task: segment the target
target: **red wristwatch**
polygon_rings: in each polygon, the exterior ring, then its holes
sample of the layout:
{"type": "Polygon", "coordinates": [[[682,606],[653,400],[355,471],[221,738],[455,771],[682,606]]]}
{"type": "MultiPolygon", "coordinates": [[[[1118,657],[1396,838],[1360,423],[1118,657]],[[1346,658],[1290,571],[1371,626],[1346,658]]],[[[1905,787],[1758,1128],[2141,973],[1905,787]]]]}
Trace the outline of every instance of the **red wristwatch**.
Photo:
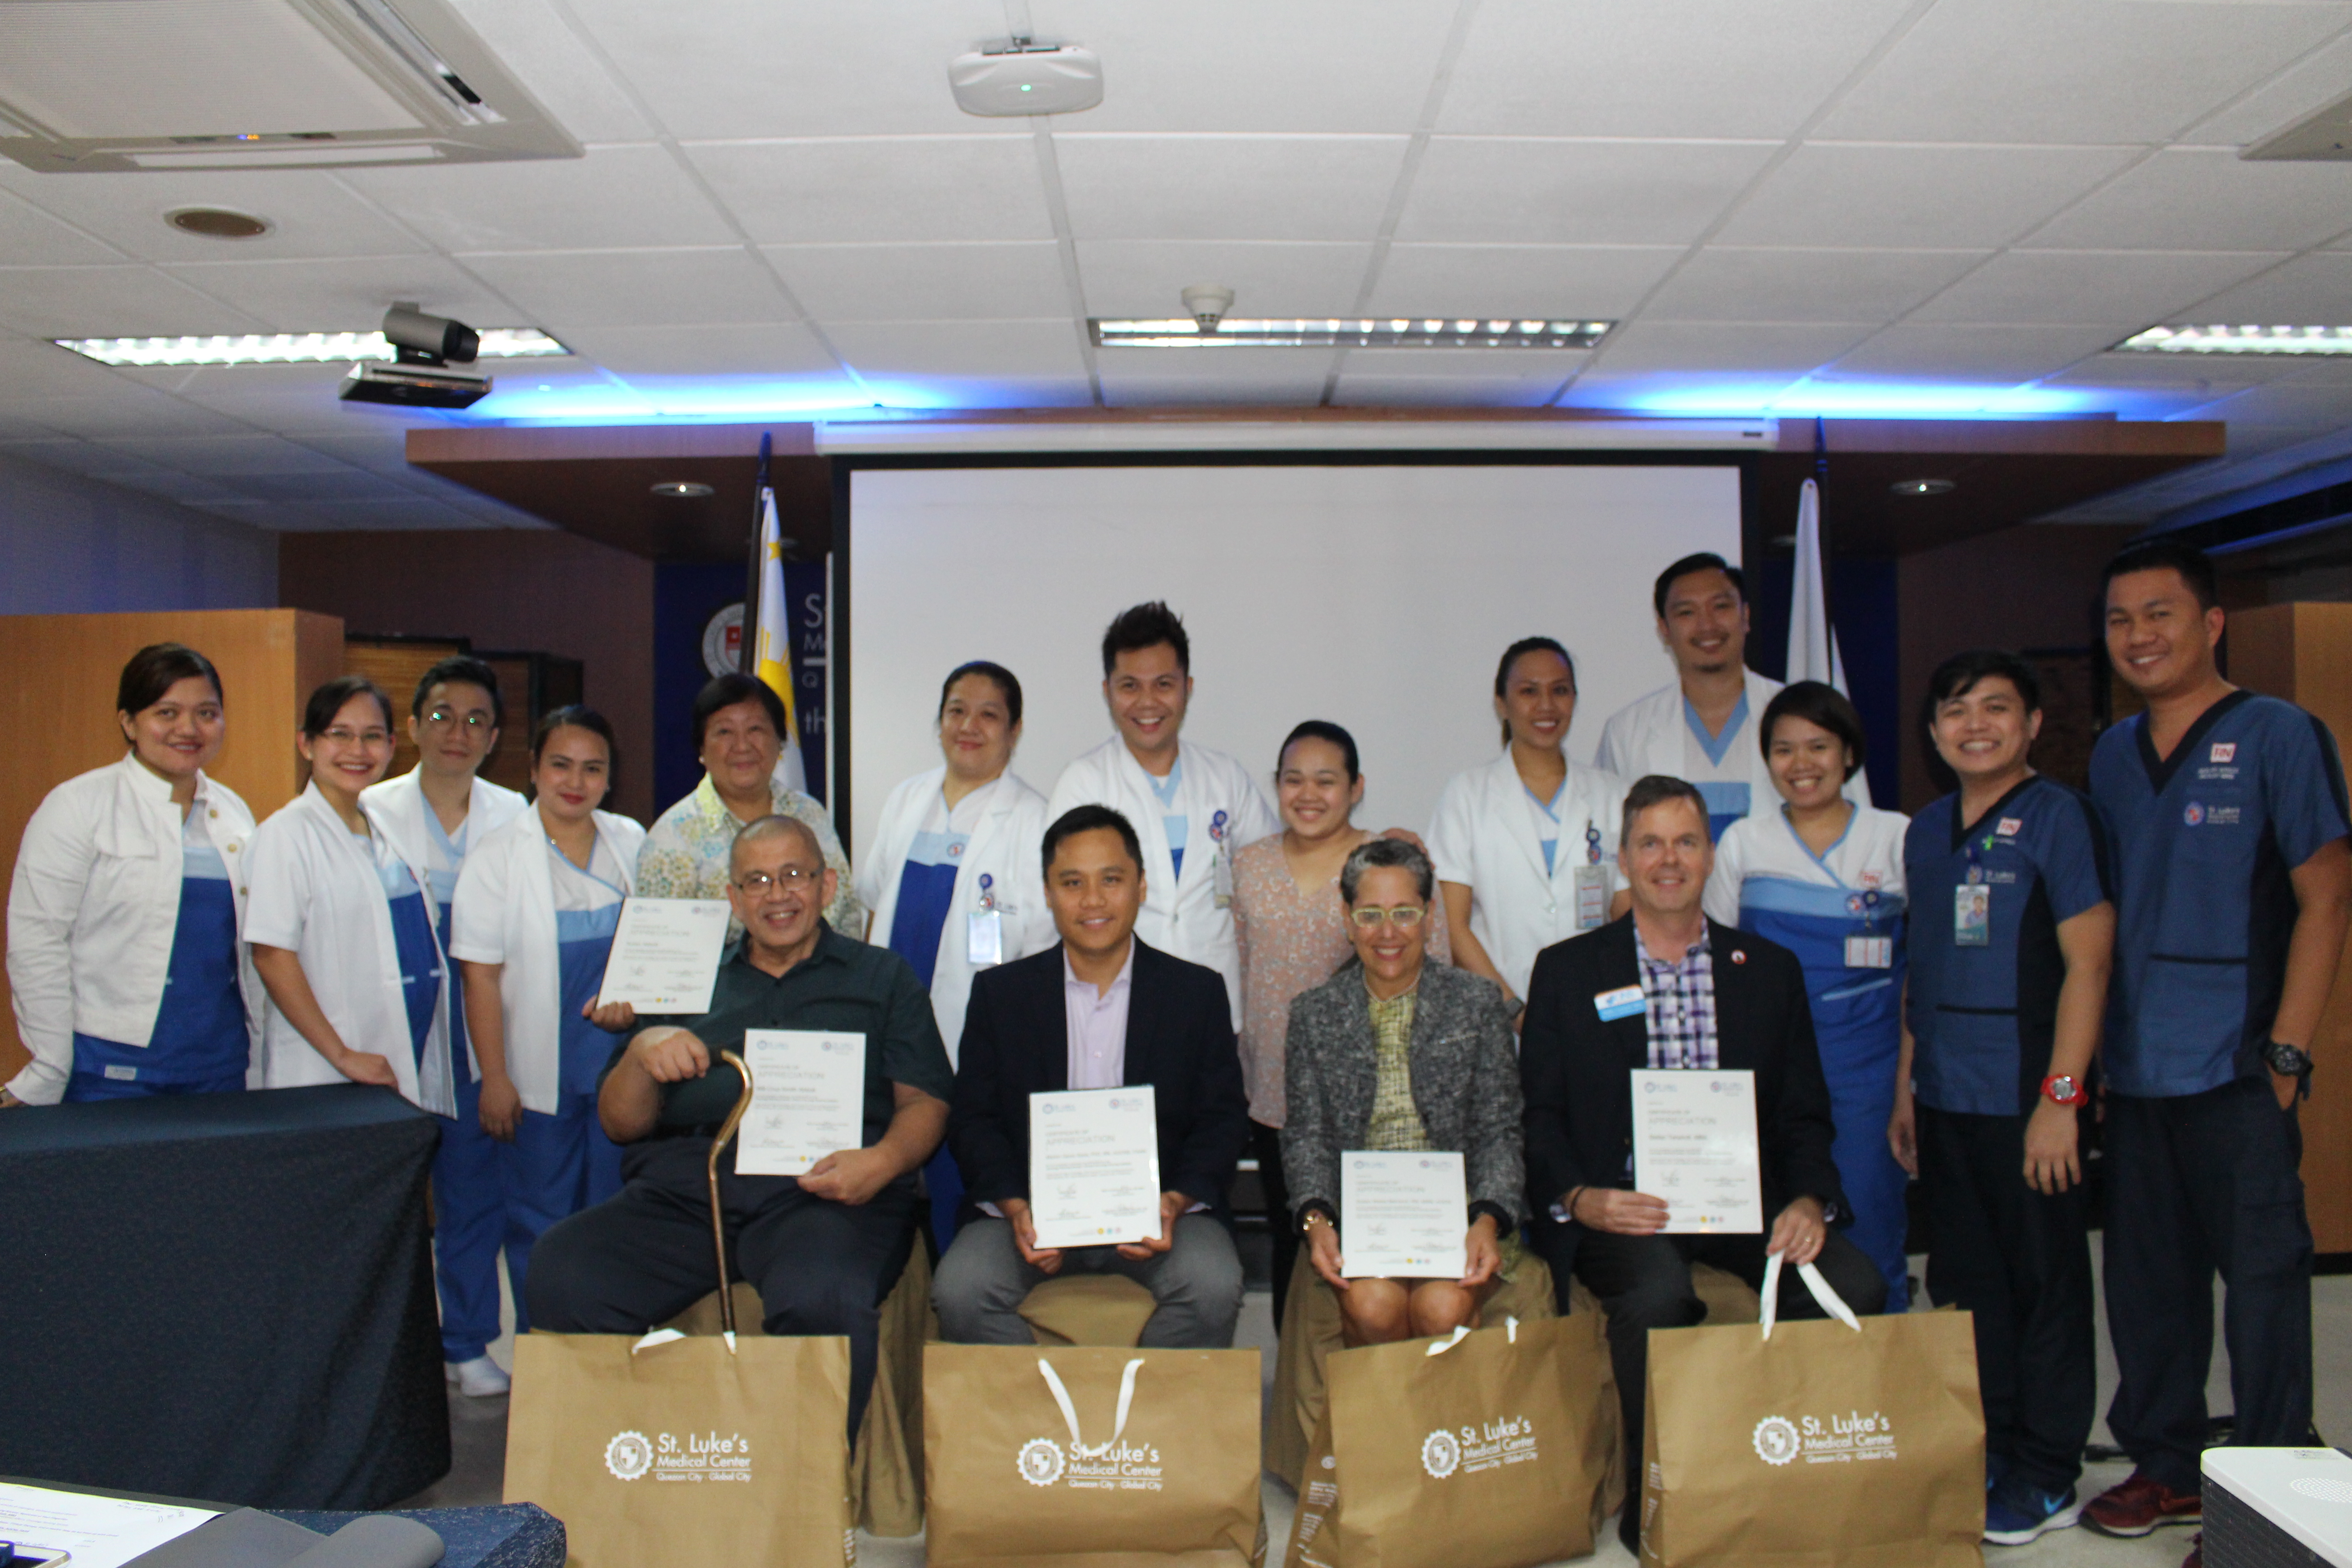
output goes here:
{"type": "Polygon", "coordinates": [[[2054,1075],[2044,1079],[2041,1091],[2050,1101],[2060,1106],[2072,1108],[2084,1103],[2088,1097],[2085,1089],[2079,1079],[2068,1075],[2054,1075]]]}

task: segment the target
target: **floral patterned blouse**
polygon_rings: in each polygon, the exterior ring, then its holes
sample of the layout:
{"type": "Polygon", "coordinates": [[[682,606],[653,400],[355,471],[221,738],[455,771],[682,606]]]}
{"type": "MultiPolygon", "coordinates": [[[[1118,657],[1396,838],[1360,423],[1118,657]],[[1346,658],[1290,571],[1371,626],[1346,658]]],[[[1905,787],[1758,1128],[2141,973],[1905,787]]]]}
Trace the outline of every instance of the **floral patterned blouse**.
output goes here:
{"type": "MultiPolygon", "coordinates": [[[[1242,999],[1239,1047],[1252,1120],[1265,1126],[1280,1128],[1285,1119],[1284,1068],[1290,1004],[1299,994],[1325,981],[1354,953],[1335,876],[1311,896],[1300,893],[1283,850],[1284,835],[1276,834],[1242,848],[1234,855],[1233,914],[1240,947],[1242,999]]],[[[1427,949],[1431,961],[1451,963],[1450,937],[1441,900],[1432,898],[1427,949]]]]}
{"type": "MultiPolygon", "coordinates": [[[[693,791],[663,813],[650,830],[638,856],[635,890],[643,897],[678,899],[723,899],[727,896],[730,847],[742,825],[730,811],[707,773],[693,791]]],[[[811,796],[778,783],[772,784],[774,812],[804,821],[816,834],[826,866],[837,874],[837,891],[823,913],[835,931],[854,940],[864,940],[864,911],[854,887],[851,868],[824,805],[811,796]]],[[[730,941],[741,936],[741,926],[730,918],[730,941]]]]}

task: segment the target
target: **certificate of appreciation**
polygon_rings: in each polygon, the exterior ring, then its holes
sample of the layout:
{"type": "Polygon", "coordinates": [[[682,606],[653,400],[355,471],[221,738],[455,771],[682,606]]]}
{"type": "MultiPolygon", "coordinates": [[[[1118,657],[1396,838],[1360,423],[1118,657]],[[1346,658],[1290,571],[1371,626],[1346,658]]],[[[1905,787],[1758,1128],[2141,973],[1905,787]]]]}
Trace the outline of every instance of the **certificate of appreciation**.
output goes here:
{"type": "Polygon", "coordinates": [[[730,921],[730,906],[723,900],[649,899],[632,896],[624,901],[598,999],[599,1005],[627,1002],[641,1015],[698,1015],[708,1012],[730,921]]]}
{"type": "Polygon", "coordinates": [[[1467,1205],[1464,1159],[1460,1152],[1353,1151],[1341,1152],[1340,1237],[1343,1278],[1459,1279],[1466,1268],[1467,1205]]]}
{"type": "Polygon", "coordinates": [[[1160,1233],[1160,1179],[1157,1145],[1156,1101],[1152,1087],[1145,1085],[1108,1089],[1033,1093],[1030,1098],[1030,1205],[1037,1247],[1051,1248],[1109,1245],[1156,1238],[1160,1233]]]}
{"type": "Polygon", "coordinates": [[[1758,1234],[1762,1232],[1759,1151],[1754,1079],[1752,1071],[1637,1070],[1631,1073],[1636,1187],[1669,1205],[1664,1234],[1758,1234]]]}
{"type": "Polygon", "coordinates": [[[864,1145],[865,1067],[866,1038],[863,1034],[800,1030],[746,1030],[742,1051],[752,1079],[753,1100],[739,1129],[735,1170],[741,1175],[802,1175],[826,1154],[864,1145]]]}

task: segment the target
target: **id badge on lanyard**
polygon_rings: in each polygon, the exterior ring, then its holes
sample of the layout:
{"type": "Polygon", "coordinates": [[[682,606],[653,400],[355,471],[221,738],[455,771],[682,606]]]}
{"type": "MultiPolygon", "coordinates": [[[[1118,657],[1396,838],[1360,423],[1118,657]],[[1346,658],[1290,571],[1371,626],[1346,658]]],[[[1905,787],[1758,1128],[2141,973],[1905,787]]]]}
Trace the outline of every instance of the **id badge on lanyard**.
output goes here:
{"type": "Polygon", "coordinates": [[[996,907],[991,874],[982,873],[980,878],[981,907],[968,914],[967,949],[969,962],[974,968],[992,966],[1003,962],[1002,913],[996,907]]]}
{"type": "Polygon", "coordinates": [[[1981,879],[1984,874],[1975,846],[1969,847],[1967,879],[1955,888],[1954,938],[1957,947],[1990,947],[1990,886],[1981,879]]]}
{"type": "Polygon", "coordinates": [[[1574,868],[1572,876],[1576,927],[1580,931],[1596,930],[1606,922],[1611,895],[1609,870],[1603,863],[1601,837],[1597,826],[1589,820],[1586,831],[1587,864],[1574,868]]]}
{"type": "Polygon", "coordinates": [[[1231,847],[1227,842],[1228,813],[1219,809],[1213,816],[1208,831],[1213,843],[1213,885],[1214,906],[1220,910],[1230,909],[1234,898],[1234,882],[1231,860],[1231,847]]]}
{"type": "Polygon", "coordinates": [[[1851,969],[1891,969],[1893,963],[1893,937],[1875,932],[1874,920],[1881,896],[1877,890],[1870,889],[1853,897],[1849,901],[1849,909],[1853,910],[1857,903],[1864,922],[1864,931],[1845,937],[1845,965],[1851,969]]]}

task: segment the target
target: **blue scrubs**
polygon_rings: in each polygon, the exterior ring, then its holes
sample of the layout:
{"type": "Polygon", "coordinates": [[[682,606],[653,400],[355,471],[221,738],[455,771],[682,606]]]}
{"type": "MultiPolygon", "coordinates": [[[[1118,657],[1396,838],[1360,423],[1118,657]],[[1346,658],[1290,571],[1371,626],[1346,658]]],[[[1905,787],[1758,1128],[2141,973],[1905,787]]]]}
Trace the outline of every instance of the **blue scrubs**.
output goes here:
{"type": "MultiPolygon", "coordinates": [[[[915,837],[902,868],[888,947],[908,960],[928,990],[936,975],[938,954],[948,920],[953,915],[954,889],[960,861],[969,847],[971,833],[955,831],[954,814],[943,810],[944,799],[936,800],[923,828],[915,837]]],[[[935,1237],[943,1253],[955,1236],[955,1215],[964,1190],[954,1158],[944,1142],[924,1167],[935,1237]]]]}
{"type": "Polygon", "coordinates": [[[1791,950],[1801,962],[1836,1129],[1832,1153],[1854,1218],[1847,1236],[1877,1266],[1888,1283],[1887,1312],[1906,1311],[1908,1301],[1906,1173],[1894,1157],[1885,1132],[1893,1110],[1900,1044],[1900,1010],[1906,968],[1906,901],[1902,895],[1843,886],[1820,887],[1780,878],[1749,876],[1740,886],[1739,926],[1791,950]],[[1848,938],[1888,939],[1892,944],[1889,968],[1847,966],[1848,938]]]}
{"type": "Polygon", "coordinates": [[[208,838],[202,810],[190,810],[184,825],[181,892],[164,989],[149,1045],[142,1049],[76,1032],[72,1071],[62,1099],[69,1102],[243,1089],[252,1047],[238,978],[238,937],[233,892],[223,858],[208,838]]]}

